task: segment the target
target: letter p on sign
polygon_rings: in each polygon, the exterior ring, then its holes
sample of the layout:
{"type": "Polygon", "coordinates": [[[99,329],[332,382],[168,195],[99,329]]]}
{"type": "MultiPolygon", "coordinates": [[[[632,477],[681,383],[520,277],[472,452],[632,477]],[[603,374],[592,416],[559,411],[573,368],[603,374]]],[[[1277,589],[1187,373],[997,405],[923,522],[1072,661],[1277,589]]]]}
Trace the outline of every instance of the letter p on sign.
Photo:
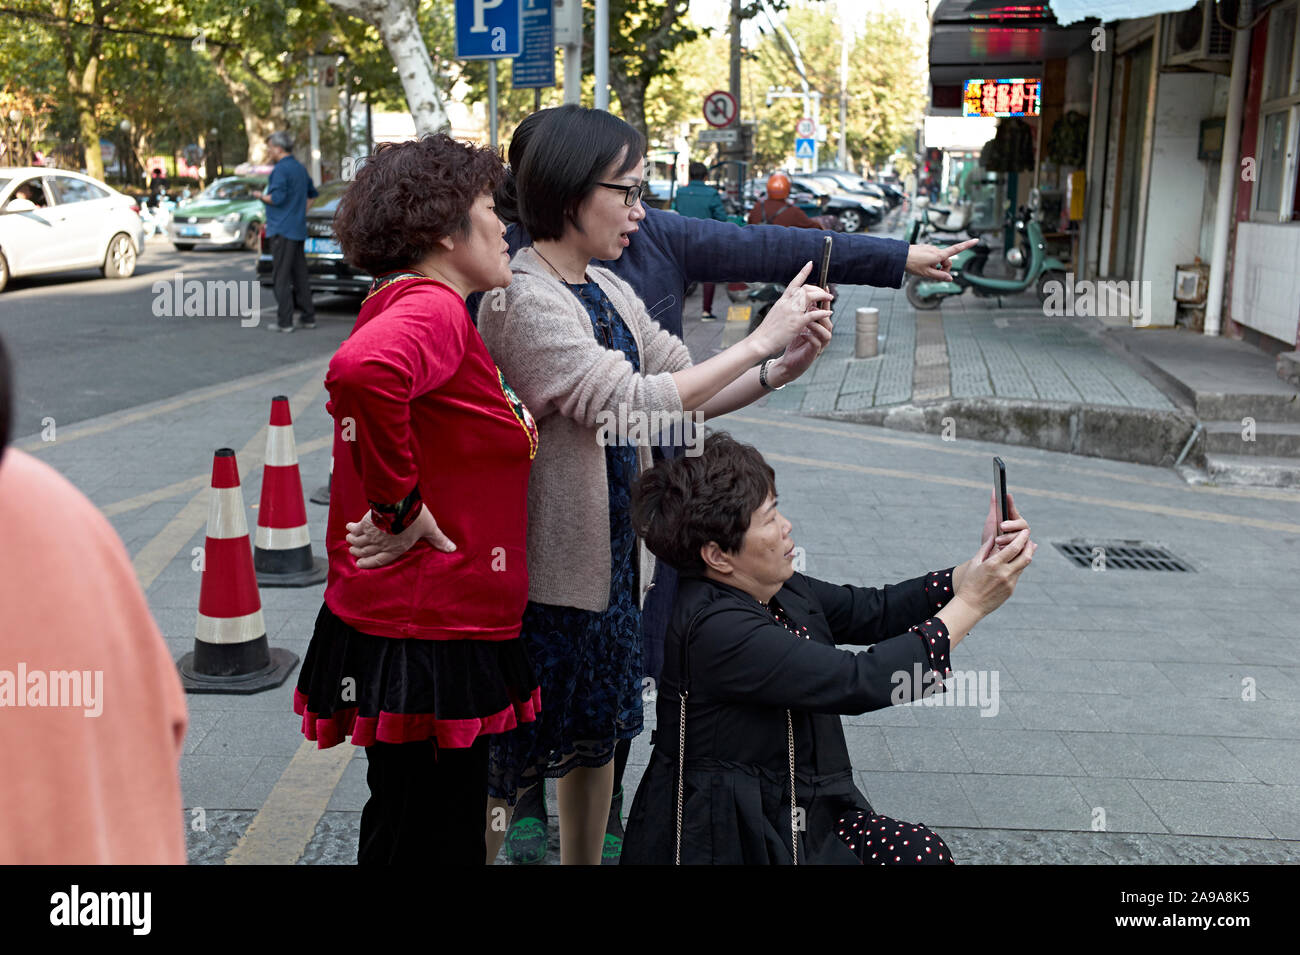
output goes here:
{"type": "Polygon", "coordinates": [[[487,10],[495,9],[501,5],[504,0],[473,0],[473,25],[470,32],[477,33],[487,32],[487,27],[485,21],[485,14],[487,10]]]}

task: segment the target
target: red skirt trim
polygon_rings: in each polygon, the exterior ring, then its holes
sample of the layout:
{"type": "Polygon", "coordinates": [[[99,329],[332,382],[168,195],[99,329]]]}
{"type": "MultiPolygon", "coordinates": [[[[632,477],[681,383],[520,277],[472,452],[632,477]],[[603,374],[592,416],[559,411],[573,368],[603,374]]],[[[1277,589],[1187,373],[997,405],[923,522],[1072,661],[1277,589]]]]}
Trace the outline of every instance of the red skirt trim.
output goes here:
{"type": "Polygon", "coordinates": [[[342,743],[349,735],[354,746],[370,746],[377,742],[400,744],[433,738],[440,748],[469,748],[479,736],[506,732],[515,728],[522,722],[534,722],[541,710],[540,687],[535,687],[527,700],[518,701],[498,712],[481,718],[442,719],[428,713],[398,714],[381,711],[377,717],[358,717],[356,707],[345,709],[323,719],[307,708],[308,697],[295,687],[293,705],[295,713],[303,717],[302,728],[305,738],[318,742],[318,750],[342,743]]]}

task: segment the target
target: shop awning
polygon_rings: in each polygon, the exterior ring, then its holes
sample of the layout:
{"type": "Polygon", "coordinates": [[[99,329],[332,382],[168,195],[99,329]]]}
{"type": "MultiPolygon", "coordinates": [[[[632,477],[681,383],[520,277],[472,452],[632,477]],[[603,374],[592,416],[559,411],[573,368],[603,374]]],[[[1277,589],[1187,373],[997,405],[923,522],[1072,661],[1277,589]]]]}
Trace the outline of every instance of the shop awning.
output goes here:
{"type": "Polygon", "coordinates": [[[1048,0],[1058,23],[1063,26],[1088,18],[1095,18],[1103,22],[1116,20],[1137,19],[1168,13],[1186,11],[1195,6],[1198,0],[1048,0]]]}

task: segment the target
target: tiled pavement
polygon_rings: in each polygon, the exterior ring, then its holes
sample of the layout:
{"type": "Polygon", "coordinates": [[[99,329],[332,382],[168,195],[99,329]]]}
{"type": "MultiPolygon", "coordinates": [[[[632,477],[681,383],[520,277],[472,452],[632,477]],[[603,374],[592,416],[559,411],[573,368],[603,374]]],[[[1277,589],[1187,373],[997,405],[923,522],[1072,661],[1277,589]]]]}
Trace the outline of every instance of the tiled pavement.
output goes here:
{"type": "MultiPolygon", "coordinates": [[[[997,716],[981,716],[981,706],[913,705],[844,718],[859,783],[880,811],[931,825],[949,838],[959,861],[1300,861],[1300,658],[1295,621],[1300,613],[1300,498],[1293,493],[1190,487],[1169,470],[822,421],[786,413],[908,400],[915,377],[914,322],[901,292],[845,287],[833,343],[809,378],[728,419],[724,425],[770,457],[809,573],[836,581],[880,585],[964,560],[973,551],[987,498],[988,456],[1002,454],[1018,501],[1043,544],[1080,536],[1160,540],[1193,565],[1195,573],[1094,572],[1074,567],[1045,545],[1010,602],[955,649],[953,669],[997,676],[997,716]],[[853,361],[851,309],[867,302],[881,309],[882,355],[853,361]]],[[[176,540],[146,591],[174,657],[192,648],[199,579],[191,566],[191,548],[203,544],[202,522],[186,524],[184,508],[205,480],[215,447],[257,446],[271,394],[293,394],[304,485],[321,484],[328,470],[328,423],[315,362],[271,380],[259,375],[187,404],[163,403],[92,421],[79,437],[71,428],[39,453],[103,507],[142,566],[151,541],[176,540]],[[131,498],[160,488],[176,488],[140,502],[131,498]]],[[[206,830],[189,829],[192,860],[219,862],[242,835],[302,744],[298,721],[289,708],[293,677],[283,688],[252,696],[189,696],[190,728],[180,769],[186,807],[207,809],[206,830]]],[[[1159,401],[1075,326],[1008,313],[977,317],[977,302],[942,314],[954,395],[979,385],[1043,397],[1073,389],[1078,400],[1159,401]]],[[[356,822],[366,797],[364,756],[358,751],[331,792],[313,838],[289,862],[345,862],[355,858],[356,822]]],[[[262,591],[270,642],[303,654],[319,604],[320,588],[262,591]]],[[[691,320],[685,332],[697,356],[707,355],[726,328],[691,320]]],[[[261,476],[251,456],[240,461],[250,525],[255,523],[261,476]]],[[[635,742],[626,782],[632,791],[648,757],[648,732],[635,742]]],[[[308,505],[314,545],[321,554],[325,509],[308,505]]]]}

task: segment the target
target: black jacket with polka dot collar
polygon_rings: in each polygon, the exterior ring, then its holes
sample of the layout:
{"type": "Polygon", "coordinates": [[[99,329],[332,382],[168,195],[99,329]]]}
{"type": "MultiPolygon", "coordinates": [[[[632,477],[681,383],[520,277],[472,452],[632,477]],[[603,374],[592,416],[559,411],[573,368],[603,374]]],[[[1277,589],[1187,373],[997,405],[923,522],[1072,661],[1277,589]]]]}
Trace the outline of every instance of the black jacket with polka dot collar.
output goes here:
{"type": "Polygon", "coordinates": [[[832,584],[795,573],[766,607],[739,589],[701,577],[682,577],[666,639],[662,678],[657,689],[657,726],[652,755],[630,812],[621,859],[623,864],[672,864],[675,856],[680,687],[687,686],[681,858],[683,864],[790,864],[791,842],[787,708],[792,714],[797,802],[804,823],[799,835],[799,862],[856,864],[858,860],[835,835],[834,826],[847,811],[872,808],[855,784],[840,717],[879,709],[914,698],[915,674],[948,673],[948,634],[942,622],[931,616],[952,598],[952,568],[878,589],[832,584]],[[839,649],[836,644],[867,645],[863,652],[839,649]]]}

